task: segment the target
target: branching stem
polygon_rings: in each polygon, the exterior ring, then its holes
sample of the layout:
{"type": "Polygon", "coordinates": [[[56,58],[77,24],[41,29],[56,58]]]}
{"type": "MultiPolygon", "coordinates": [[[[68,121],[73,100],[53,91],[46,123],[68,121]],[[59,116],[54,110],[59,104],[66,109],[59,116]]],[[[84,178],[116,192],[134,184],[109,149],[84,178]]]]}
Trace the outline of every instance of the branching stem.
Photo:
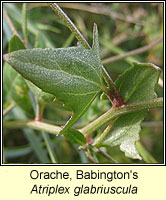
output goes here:
{"type": "MultiPolygon", "coordinates": [[[[84,37],[80,32],[78,29],[70,19],[56,3],[48,3],[48,4],[55,12],[65,24],[71,31],[82,45],[87,49],[91,49],[90,45],[88,43],[84,37]]],[[[105,80],[108,85],[109,90],[105,91],[111,102],[114,107],[118,107],[124,105],[125,105],[122,98],[120,94],[116,88],[112,80],[104,67],[102,65],[103,76],[105,80]]]]}
{"type": "Polygon", "coordinates": [[[37,97],[35,97],[36,99],[36,113],[35,120],[38,121],[42,121],[43,113],[45,108],[45,104],[40,102],[39,101],[37,97]]]}
{"type": "Polygon", "coordinates": [[[114,163],[118,163],[118,161],[117,161],[104,151],[100,148],[96,148],[96,151],[102,155],[109,160],[114,163]]]}
{"type": "MultiPolygon", "coordinates": [[[[81,132],[86,136],[88,134],[92,133],[103,125],[120,116],[124,114],[133,112],[141,110],[144,110],[152,108],[159,107],[163,106],[163,98],[157,98],[152,100],[129,104],[128,105],[113,109],[112,108],[108,111],[92,122],[85,127],[79,130],[81,132]]],[[[34,121],[27,121],[20,120],[16,121],[4,121],[4,127],[7,128],[20,128],[27,127],[38,130],[43,130],[49,133],[55,134],[55,135],[61,131],[61,128],[57,126],[49,124],[44,122],[34,121]]]]}
{"type": "Polygon", "coordinates": [[[95,141],[93,144],[93,146],[99,147],[100,145],[106,137],[107,135],[110,131],[115,120],[112,120],[107,127],[103,132],[95,141]]]}
{"type": "Polygon", "coordinates": [[[149,108],[159,107],[163,106],[163,98],[156,98],[156,99],[134,103],[129,104],[125,106],[122,106],[118,108],[112,109],[112,108],[105,113],[101,116],[89,124],[85,127],[80,130],[84,135],[86,135],[93,132],[99,128],[103,125],[116,118],[117,117],[121,116],[121,115],[137,111],[142,110],[151,109],[149,108]]]}

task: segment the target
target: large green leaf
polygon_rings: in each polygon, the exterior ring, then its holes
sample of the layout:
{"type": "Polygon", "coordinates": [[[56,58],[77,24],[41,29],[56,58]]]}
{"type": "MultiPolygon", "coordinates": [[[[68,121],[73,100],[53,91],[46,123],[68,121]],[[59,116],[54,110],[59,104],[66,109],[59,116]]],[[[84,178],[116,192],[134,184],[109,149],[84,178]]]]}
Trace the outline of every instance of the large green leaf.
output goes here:
{"type": "MultiPolygon", "coordinates": [[[[27,80],[26,80],[7,63],[6,63],[8,66],[10,71],[14,73],[14,76],[19,76],[15,79],[17,80],[17,79],[22,81],[21,83],[25,85],[25,81],[30,89],[37,98],[40,104],[45,104],[53,102],[55,103],[54,98],[55,100],[55,96],[49,93],[43,91],[38,87],[31,82],[27,80]]],[[[86,143],[86,141],[84,137],[81,133],[73,129],[70,129],[65,136],[71,142],[80,145],[82,145],[86,143]],[[77,134],[75,133],[77,132],[77,134]]],[[[20,40],[17,35],[13,36],[9,43],[9,52],[10,52],[21,49],[25,49],[25,47],[21,40],[20,40]]],[[[21,100],[21,105],[25,107],[29,106],[28,103],[25,98],[21,100]]],[[[15,95],[15,90],[12,90],[13,98],[17,100],[17,104],[18,103],[20,102],[20,96],[18,100],[17,95],[15,95]]],[[[8,69],[6,66],[5,71],[7,72],[4,74],[8,74],[8,69]]],[[[17,82],[16,84],[12,84],[14,88],[16,85],[17,87],[17,82]]],[[[60,105],[60,103],[63,104],[62,102],[58,102],[60,105]]],[[[12,77],[10,74],[10,78],[12,79],[12,77]]],[[[25,90],[24,92],[26,92],[25,90]]],[[[10,85],[9,86],[10,88],[10,85]]]]}
{"type": "Polygon", "coordinates": [[[103,86],[102,77],[102,67],[99,55],[98,32],[97,33],[97,26],[94,31],[93,46],[91,50],[87,50],[82,46],[65,48],[49,49],[40,49],[22,50],[11,53],[4,56],[4,59],[20,73],[25,78],[29,80],[44,91],[55,95],[58,100],[62,101],[73,110],[73,114],[69,121],[67,122],[62,131],[61,134],[66,132],[83,114],[87,109],[92,102],[103,86]]]}
{"type": "MultiPolygon", "coordinates": [[[[39,88],[33,84],[33,83],[29,81],[24,79],[18,72],[9,66],[9,64],[6,65],[9,67],[5,67],[5,73],[7,77],[10,81],[11,79],[16,80],[14,79],[16,78],[12,76],[19,76],[16,79],[21,80],[22,84],[24,83],[24,88],[26,83],[28,84],[27,91],[29,86],[30,89],[37,97],[40,102],[45,103],[53,102],[53,101],[55,97],[54,95],[44,92],[39,88]],[[9,72],[11,73],[8,73],[9,72]],[[9,76],[11,77],[8,77],[9,76]]],[[[25,49],[25,47],[23,43],[18,36],[14,35],[11,39],[9,43],[9,52],[11,52],[22,49],[25,49]]],[[[25,107],[27,104],[26,100],[25,102],[22,102],[23,106],[25,107]]],[[[13,97],[16,98],[14,93],[13,97]]],[[[6,81],[6,82],[8,86],[8,81],[6,81]]],[[[14,88],[14,84],[12,84],[13,86],[14,88]]],[[[15,86],[17,85],[16,83],[15,86]]],[[[26,94],[26,89],[25,92],[26,94]]],[[[11,84],[10,85],[11,87],[11,84]]]]}
{"type": "MultiPolygon", "coordinates": [[[[43,103],[46,104],[52,102],[53,102],[53,101],[55,97],[55,96],[49,93],[44,92],[44,91],[31,82],[27,80],[26,81],[26,82],[28,86],[32,92],[37,98],[39,102],[43,104],[43,103]]],[[[42,35],[40,31],[36,36],[35,41],[35,48],[45,48],[47,47],[46,42],[46,41],[43,36],[43,33],[42,35]]]]}
{"type": "MultiPolygon", "coordinates": [[[[125,102],[131,103],[134,102],[138,102],[153,99],[155,96],[155,86],[159,78],[160,70],[156,65],[150,64],[133,63],[133,66],[127,70],[119,77],[115,83],[116,86],[123,98],[125,102]]],[[[113,146],[120,145],[120,149],[125,152],[126,156],[136,159],[136,158],[140,158],[138,153],[135,147],[135,143],[139,138],[139,132],[141,129],[141,125],[140,127],[141,122],[144,118],[147,112],[145,111],[137,111],[137,112],[124,115],[118,118],[115,122],[111,130],[106,139],[103,143],[107,145],[113,146]]]]}
{"type": "MultiPolygon", "coordinates": [[[[3,80],[4,86],[6,89],[10,97],[15,101],[17,105],[23,109],[29,116],[32,112],[32,107],[29,95],[28,96],[29,89],[26,84],[24,78],[7,63],[4,64],[3,73],[3,80]]],[[[25,47],[18,37],[15,34],[11,39],[9,43],[9,52],[12,52],[21,49],[25,49],[25,47]]]]}

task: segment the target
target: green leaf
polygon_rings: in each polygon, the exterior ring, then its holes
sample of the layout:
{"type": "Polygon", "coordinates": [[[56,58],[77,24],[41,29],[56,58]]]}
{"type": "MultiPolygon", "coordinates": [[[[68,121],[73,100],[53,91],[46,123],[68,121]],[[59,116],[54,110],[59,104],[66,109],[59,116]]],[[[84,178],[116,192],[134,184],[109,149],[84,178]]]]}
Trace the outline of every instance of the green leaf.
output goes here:
{"type": "Polygon", "coordinates": [[[40,49],[22,50],[18,51],[5,55],[4,59],[12,66],[25,78],[29,80],[45,92],[55,95],[58,100],[62,101],[73,110],[73,114],[69,121],[66,124],[61,132],[63,134],[82,116],[97,95],[103,87],[102,74],[102,67],[99,55],[99,51],[98,36],[97,27],[94,31],[93,46],[91,50],[86,49],[82,46],[65,48],[49,49],[40,49]]]}
{"type": "MultiPolygon", "coordinates": [[[[10,67],[12,71],[14,71],[15,76],[17,74],[22,81],[23,82],[27,81],[26,82],[25,84],[24,82],[24,86],[27,82],[27,84],[30,89],[37,97],[41,103],[48,103],[53,101],[55,97],[55,96],[52,95],[48,93],[44,92],[39,88],[36,86],[31,82],[23,79],[22,76],[19,76],[21,75],[10,67]]],[[[14,35],[10,41],[9,44],[9,52],[10,52],[22,49],[26,49],[24,45],[21,40],[20,40],[18,36],[14,35]]],[[[26,105],[25,102],[24,105],[26,105]]],[[[28,88],[27,89],[28,91],[28,88]]]]}
{"type": "MultiPolygon", "coordinates": [[[[152,64],[148,63],[146,64],[142,63],[133,63],[133,66],[127,70],[120,76],[115,83],[116,86],[123,98],[125,102],[130,103],[134,102],[138,102],[153,99],[155,96],[155,87],[158,81],[160,73],[160,69],[156,66],[152,64]]],[[[139,133],[141,129],[140,125],[145,116],[148,111],[139,111],[127,114],[120,117],[116,119],[111,130],[103,144],[114,146],[120,145],[120,149],[124,152],[126,156],[131,158],[136,159],[140,158],[135,146],[135,142],[139,139],[139,133]]]]}
{"type": "Polygon", "coordinates": [[[11,39],[9,43],[9,52],[11,52],[16,51],[21,49],[25,49],[25,47],[23,43],[18,36],[14,35],[11,39]]]}
{"type": "Polygon", "coordinates": [[[72,129],[70,129],[65,133],[65,137],[72,143],[80,145],[82,145],[86,144],[86,140],[82,133],[81,133],[76,130],[71,128],[72,129]]]}
{"type": "MultiPolygon", "coordinates": [[[[27,80],[26,81],[26,82],[28,86],[32,92],[37,98],[39,102],[43,104],[47,104],[53,102],[53,101],[55,98],[55,96],[49,93],[44,92],[44,91],[31,82],[27,80]]],[[[35,44],[35,48],[46,48],[46,46],[47,48],[46,41],[41,33],[40,32],[36,35],[35,44]]]]}
{"type": "MultiPolygon", "coordinates": [[[[9,96],[16,102],[16,104],[24,110],[30,116],[33,111],[32,112],[32,107],[29,95],[28,96],[29,89],[26,84],[24,78],[17,72],[7,63],[4,64],[3,75],[3,79],[4,87],[5,87],[7,91],[9,96]]],[[[21,41],[18,37],[19,36],[14,35],[11,39],[9,43],[9,50],[10,52],[21,49],[25,49],[25,47],[21,41]]]]}

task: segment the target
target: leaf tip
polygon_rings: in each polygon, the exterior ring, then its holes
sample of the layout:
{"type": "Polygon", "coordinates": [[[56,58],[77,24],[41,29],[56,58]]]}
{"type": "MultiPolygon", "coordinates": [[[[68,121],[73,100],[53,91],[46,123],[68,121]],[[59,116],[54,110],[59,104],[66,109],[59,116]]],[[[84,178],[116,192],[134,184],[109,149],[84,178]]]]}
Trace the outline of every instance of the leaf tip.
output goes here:
{"type": "Polygon", "coordinates": [[[135,158],[141,160],[142,160],[142,158],[138,153],[135,158]]]}
{"type": "Polygon", "coordinates": [[[152,63],[145,63],[133,62],[133,65],[140,65],[152,67],[157,70],[160,71],[161,71],[161,68],[158,66],[152,63]]]}
{"type": "Polygon", "coordinates": [[[148,63],[148,65],[152,66],[154,68],[159,71],[161,71],[161,68],[158,66],[152,63],[148,63]]]}
{"type": "Polygon", "coordinates": [[[98,32],[97,25],[98,24],[94,23],[93,30],[93,43],[92,48],[100,49],[99,48],[98,36],[98,32]]]}

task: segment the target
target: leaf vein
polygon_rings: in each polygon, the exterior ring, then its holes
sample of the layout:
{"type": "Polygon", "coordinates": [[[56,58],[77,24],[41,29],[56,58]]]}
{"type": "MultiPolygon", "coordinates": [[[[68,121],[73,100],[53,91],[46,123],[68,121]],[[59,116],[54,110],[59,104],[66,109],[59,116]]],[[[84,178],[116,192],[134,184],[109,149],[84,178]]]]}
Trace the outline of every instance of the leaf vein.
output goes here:
{"type": "Polygon", "coordinates": [[[84,78],[84,77],[76,75],[71,74],[68,72],[61,70],[57,70],[55,71],[60,71],[69,75],[72,77],[83,79],[85,81],[97,86],[100,88],[100,85],[94,82],[84,78]]]}
{"type": "Polygon", "coordinates": [[[81,94],[77,93],[71,93],[65,92],[65,94],[67,94],[77,96],[82,96],[92,94],[98,93],[98,91],[90,91],[92,92],[80,93],[81,94]]]}
{"type": "Polygon", "coordinates": [[[100,76],[96,70],[90,63],[86,62],[79,58],[75,58],[76,60],[80,60],[79,61],[88,65],[95,71],[99,79],[100,80],[101,80],[100,76]]]}

